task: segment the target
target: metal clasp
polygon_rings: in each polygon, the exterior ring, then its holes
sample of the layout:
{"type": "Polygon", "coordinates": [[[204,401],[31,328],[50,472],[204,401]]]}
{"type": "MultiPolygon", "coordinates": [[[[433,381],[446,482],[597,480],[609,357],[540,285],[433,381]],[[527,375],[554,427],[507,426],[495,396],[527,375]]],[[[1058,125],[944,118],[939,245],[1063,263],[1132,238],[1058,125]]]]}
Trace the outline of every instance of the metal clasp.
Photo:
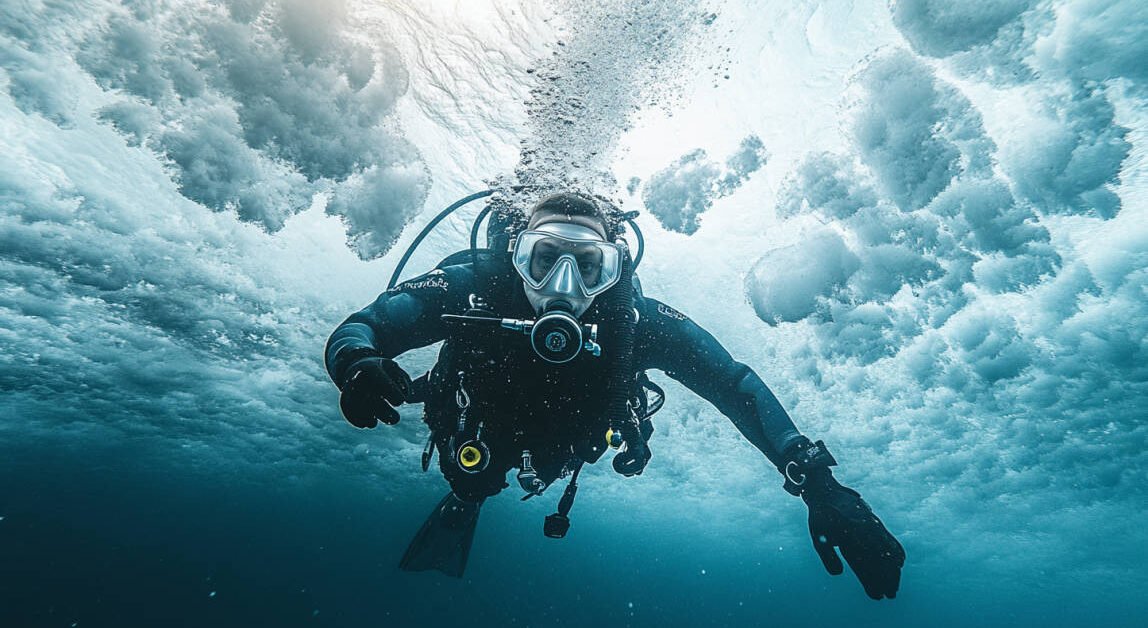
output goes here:
{"type": "Polygon", "coordinates": [[[807,478],[806,474],[800,473],[800,480],[795,479],[791,471],[791,467],[797,470],[798,464],[794,461],[789,461],[784,468],[784,474],[787,480],[788,480],[794,485],[800,487],[806,482],[807,478]]]}
{"type": "Polygon", "coordinates": [[[459,373],[459,386],[456,392],[456,403],[460,410],[464,410],[468,408],[471,402],[469,395],[463,384],[465,375],[461,370],[459,373]]]}

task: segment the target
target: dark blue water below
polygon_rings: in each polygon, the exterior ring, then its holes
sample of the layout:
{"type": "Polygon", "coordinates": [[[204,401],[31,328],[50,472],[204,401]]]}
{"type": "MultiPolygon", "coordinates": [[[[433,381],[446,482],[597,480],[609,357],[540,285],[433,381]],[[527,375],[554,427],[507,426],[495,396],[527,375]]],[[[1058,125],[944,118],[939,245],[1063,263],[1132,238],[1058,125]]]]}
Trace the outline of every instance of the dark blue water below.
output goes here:
{"type": "MultiPolygon", "coordinates": [[[[1031,586],[977,581],[964,564],[924,573],[920,566],[937,562],[907,541],[910,559],[901,596],[895,602],[870,602],[849,575],[830,579],[805,545],[777,551],[776,539],[793,536],[748,527],[739,539],[716,511],[714,531],[678,523],[674,509],[634,503],[627,527],[604,514],[616,509],[592,489],[611,476],[587,474],[569,538],[556,542],[540,535],[541,518],[553,504],[522,504],[509,492],[486,504],[466,579],[456,580],[433,573],[405,574],[394,567],[406,543],[443,489],[430,475],[405,487],[386,487],[386,478],[367,478],[316,464],[313,472],[277,476],[275,466],[209,471],[164,465],[162,451],[140,451],[126,445],[105,446],[83,453],[67,447],[0,451],[0,626],[439,626],[459,628],[490,626],[789,626],[1137,625],[1145,603],[1106,593],[1104,583],[1057,582],[1053,565],[1035,566],[1031,586]]],[[[800,509],[793,508],[795,528],[802,525],[800,509]]]]}

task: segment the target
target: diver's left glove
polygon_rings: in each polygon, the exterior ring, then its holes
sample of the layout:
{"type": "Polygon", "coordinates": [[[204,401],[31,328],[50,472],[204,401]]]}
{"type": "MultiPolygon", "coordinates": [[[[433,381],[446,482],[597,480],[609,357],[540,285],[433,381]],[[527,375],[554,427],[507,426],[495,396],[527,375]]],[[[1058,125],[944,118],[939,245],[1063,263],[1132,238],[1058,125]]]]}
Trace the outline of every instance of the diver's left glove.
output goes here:
{"type": "Polygon", "coordinates": [[[843,565],[834,548],[838,548],[871,599],[895,598],[899,587],[902,567],[906,557],[904,549],[857,492],[842,485],[834,478],[829,468],[837,463],[821,441],[814,443],[804,438],[787,450],[781,470],[786,479],[784,488],[793,495],[802,497],[809,510],[808,524],[815,550],[829,573],[836,576],[843,572],[843,565]]]}
{"type": "Polygon", "coordinates": [[[626,477],[641,475],[652,457],[652,452],[648,445],[648,440],[653,431],[653,423],[648,420],[639,424],[632,421],[623,422],[618,428],[623,438],[624,446],[613,458],[612,465],[616,472],[626,477]]]}
{"type": "Polygon", "coordinates": [[[340,408],[347,421],[358,428],[373,428],[380,422],[389,425],[399,422],[399,415],[395,407],[402,404],[410,394],[412,383],[408,374],[391,359],[371,355],[357,360],[348,367],[346,380],[341,389],[340,408]]]}

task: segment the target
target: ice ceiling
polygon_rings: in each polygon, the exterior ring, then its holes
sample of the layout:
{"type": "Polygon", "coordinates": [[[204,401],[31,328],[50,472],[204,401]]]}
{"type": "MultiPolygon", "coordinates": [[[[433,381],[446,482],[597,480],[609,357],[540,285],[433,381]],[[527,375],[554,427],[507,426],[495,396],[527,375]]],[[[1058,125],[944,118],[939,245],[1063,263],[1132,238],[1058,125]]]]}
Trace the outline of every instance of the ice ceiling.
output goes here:
{"type": "MultiPolygon", "coordinates": [[[[120,442],[176,472],[299,477],[319,468],[379,482],[384,495],[441,490],[416,470],[423,429],[413,408],[392,431],[355,432],[341,421],[319,357],[332,326],[376,296],[416,229],[450,201],[491,184],[581,185],[639,211],[649,247],[641,272],[645,290],[689,314],[763,375],[807,433],[834,446],[842,471],[904,539],[917,578],[950,577],[967,591],[1002,581],[1007,592],[1027,589],[1033,563],[1059,570],[1054,589],[1115,595],[1143,589],[1148,543],[1143,523],[1148,468],[1148,4],[1129,0],[925,0],[829,2],[467,2],[263,0],[145,2],[27,0],[0,5],[0,440],[10,460],[41,448],[86,452],[120,442]]],[[[681,526],[723,526],[746,520],[797,545],[804,543],[771,473],[712,407],[673,386],[648,473],[634,482],[600,480],[602,494],[633,502],[687,504],[681,526]]],[[[457,216],[430,238],[410,268],[424,268],[463,245],[468,216],[457,216]]],[[[405,362],[413,372],[427,367],[434,354],[422,351],[405,362]]]]}

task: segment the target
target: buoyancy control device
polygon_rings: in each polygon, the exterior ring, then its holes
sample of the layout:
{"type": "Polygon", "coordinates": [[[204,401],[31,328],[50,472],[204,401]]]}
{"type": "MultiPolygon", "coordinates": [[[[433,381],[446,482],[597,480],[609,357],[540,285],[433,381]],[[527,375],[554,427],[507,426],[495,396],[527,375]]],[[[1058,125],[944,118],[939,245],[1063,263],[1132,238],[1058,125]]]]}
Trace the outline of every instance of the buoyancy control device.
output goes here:
{"type": "MultiPolygon", "coordinates": [[[[475,329],[478,334],[504,330],[525,336],[537,357],[555,365],[570,362],[584,351],[595,357],[602,356],[604,343],[609,360],[604,366],[607,372],[608,426],[603,436],[607,447],[617,450],[612,463],[616,471],[629,477],[641,473],[650,457],[647,441],[654,430],[650,418],[663,406],[664,392],[633,366],[632,355],[637,318],[635,299],[641,297],[635,272],[644,252],[644,238],[634,219],[638,212],[625,213],[598,196],[595,200],[607,203],[614,219],[631,227],[637,242],[636,254],[631,257],[625,241],[618,239],[625,251],[622,280],[603,295],[606,316],[601,334],[597,324],[585,324],[568,312],[552,309],[533,319],[502,318],[493,313],[482,294],[471,294],[469,308],[460,314],[443,314],[443,320],[455,326],[475,329]]],[[[505,203],[496,202],[488,202],[471,224],[469,248],[455,253],[438,263],[438,268],[470,261],[478,277],[483,277],[482,268],[504,268],[516,236],[525,226],[525,220],[505,203]],[[486,248],[478,248],[479,230],[489,215],[486,248]]],[[[452,433],[445,437],[434,424],[422,457],[422,468],[428,470],[437,439],[446,438],[452,461],[463,473],[477,474],[489,467],[492,451],[483,438],[488,427],[481,416],[473,416],[475,386],[467,386],[466,371],[460,369],[455,394],[458,420],[452,425],[452,433]]],[[[551,538],[562,538],[569,526],[568,514],[577,490],[577,479],[585,459],[574,457],[558,477],[572,476],[559,504],[558,511],[547,518],[544,533],[551,538]]],[[[388,289],[394,288],[414,251],[442,220],[470,202],[491,196],[496,190],[488,189],[462,198],[441,211],[418,234],[400,260],[388,283],[388,289]]],[[[525,448],[518,463],[518,480],[528,498],[541,494],[548,486],[533,467],[533,453],[525,448]]],[[[424,392],[413,401],[425,401],[429,394],[431,372],[415,380],[415,389],[424,392]]]]}

